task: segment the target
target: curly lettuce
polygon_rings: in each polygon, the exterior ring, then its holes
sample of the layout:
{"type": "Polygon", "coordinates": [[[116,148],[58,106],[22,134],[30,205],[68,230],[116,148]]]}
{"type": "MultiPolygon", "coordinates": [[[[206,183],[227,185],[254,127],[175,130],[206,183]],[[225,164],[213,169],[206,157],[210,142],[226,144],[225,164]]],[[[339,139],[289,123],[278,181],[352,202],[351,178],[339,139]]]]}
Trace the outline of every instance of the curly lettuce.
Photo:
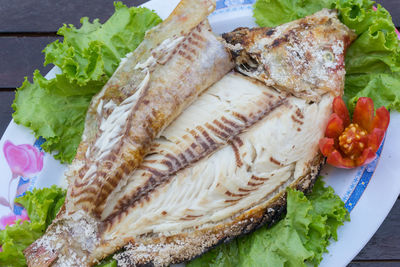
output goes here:
{"type": "Polygon", "coordinates": [[[381,106],[400,111],[400,51],[399,42],[392,19],[388,11],[379,5],[374,9],[374,2],[369,0],[258,0],[254,6],[254,17],[259,25],[265,27],[271,27],[312,14],[323,8],[336,8],[339,12],[339,17],[342,22],[355,31],[358,37],[348,49],[345,60],[346,66],[346,74],[344,96],[350,108],[353,109],[359,97],[365,96],[373,99],[377,107],[381,106]]]}
{"type": "Polygon", "coordinates": [[[101,89],[119,65],[120,59],[138,46],[143,39],[146,31],[162,21],[157,14],[145,8],[127,7],[119,2],[115,2],[115,13],[103,25],[97,20],[90,22],[88,18],[81,18],[82,27],[78,29],[71,25],[65,25],[59,29],[58,34],[64,36],[63,42],[56,41],[50,44],[44,49],[45,57],[45,65],[52,64],[57,65],[62,72],[53,79],[47,80],[36,70],[31,84],[26,77],[22,86],[17,90],[15,99],[12,106],[15,111],[13,115],[14,121],[31,129],[37,137],[43,136],[46,140],[42,146],[45,151],[57,153],[53,156],[63,162],[71,162],[75,155],[83,133],[85,116],[92,97],[101,89]]]}
{"type": "Polygon", "coordinates": [[[0,243],[2,250],[0,253],[0,266],[9,266],[11,267],[26,266],[25,258],[22,251],[26,248],[38,238],[43,235],[47,228],[53,220],[63,204],[65,199],[65,192],[63,189],[53,186],[51,188],[35,189],[31,192],[27,192],[24,196],[18,198],[14,201],[20,204],[25,208],[30,219],[30,221],[25,221],[11,226],[7,226],[5,229],[0,231],[0,243]]]}
{"type": "MultiPolygon", "coordinates": [[[[26,192],[25,195],[15,199],[15,203],[21,204],[27,212],[30,221],[18,222],[11,226],[7,226],[4,230],[0,230],[0,266],[9,267],[23,267],[27,266],[25,257],[23,251],[37,239],[41,237],[54,219],[64,203],[66,195],[66,191],[57,186],[53,186],[49,188],[35,189],[31,192],[26,192]]],[[[97,267],[117,267],[116,261],[110,257],[101,262],[97,267]]]]}
{"type": "Polygon", "coordinates": [[[336,195],[331,187],[325,187],[323,182],[320,178],[315,184],[312,194],[306,197],[302,192],[291,189],[287,189],[287,213],[284,218],[271,228],[263,227],[251,234],[246,236],[240,237],[227,244],[223,244],[208,252],[202,256],[189,263],[187,267],[226,266],[250,267],[257,266],[273,267],[280,266],[309,266],[309,264],[316,266],[321,262],[323,253],[328,251],[326,248],[329,244],[329,238],[337,239],[337,229],[344,221],[348,219],[348,214],[341,199],[336,195]]]}
{"type": "Polygon", "coordinates": [[[262,27],[274,27],[294,20],[299,19],[312,14],[324,8],[333,8],[335,0],[268,0],[258,0],[254,5],[254,16],[258,25],[262,27]]]}

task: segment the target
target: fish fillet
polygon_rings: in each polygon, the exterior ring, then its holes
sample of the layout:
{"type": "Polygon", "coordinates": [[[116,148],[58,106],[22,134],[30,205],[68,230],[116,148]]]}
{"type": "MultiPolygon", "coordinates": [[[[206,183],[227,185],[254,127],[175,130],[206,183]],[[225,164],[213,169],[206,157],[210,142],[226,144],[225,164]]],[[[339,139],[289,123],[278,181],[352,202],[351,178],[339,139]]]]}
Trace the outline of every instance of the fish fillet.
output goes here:
{"type": "MultiPolygon", "coordinates": [[[[101,184],[92,192],[82,191],[75,195],[69,191],[67,204],[44,235],[25,251],[29,266],[89,266],[114,253],[119,266],[139,266],[144,265],[165,266],[191,259],[221,242],[251,231],[262,224],[274,222],[285,207],[285,188],[289,186],[304,191],[310,190],[324,160],[318,149],[318,141],[322,138],[331,110],[331,104],[334,97],[343,93],[344,67],[344,52],[354,38],[354,33],[339,22],[334,11],[324,10],[309,17],[273,28],[239,29],[223,36],[236,64],[237,72],[231,72],[201,93],[199,97],[174,119],[147,117],[145,109],[129,113],[130,109],[118,110],[131,102],[137,103],[135,89],[121,101],[110,104],[106,93],[97,97],[91,113],[99,113],[97,123],[88,130],[77,158],[71,167],[70,182],[75,185],[86,181],[77,174],[90,157],[102,163],[102,151],[89,149],[99,142],[114,149],[115,138],[104,139],[93,129],[101,129],[103,121],[125,121],[125,115],[142,119],[120,126],[137,133],[142,123],[165,122],[157,134],[148,133],[152,138],[145,140],[146,155],[110,188],[104,175],[92,174],[101,184]],[[97,202],[78,201],[88,193],[97,196],[97,202]],[[318,57],[319,51],[330,52],[332,57],[318,57]],[[322,76],[312,73],[317,67],[322,76]],[[290,52],[295,44],[298,54],[290,52]],[[317,39],[310,43],[310,37],[317,39]],[[297,66],[301,71],[295,73],[297,66]]],[[[218,66],[211,71],[223,68],[217,76],[222,77],[232,65],[225,62],[227,51],[216,49],[205,52],[204,57],[213,64],[224,62],[226,67],[218,66]],[[211,54],[218,50],[222,55],[211,54]]],[[[209,25],[203,21],[193,31],[213,43],[211,33],[201,28],[209,25]]],[[[130,66],[134,69],[153,69],[152,60],[146,59],[130,66]]],[[[131,167],[131,162],[120,156],[108,160],[109,164],[118,161],[131,167]]],[[[148,98],[150,106],[159,106],[163,110],[158,97],[148,98]]],[[[177,37],[160,47],[174,46],[173,42],[183,42],[177,37]]],[[[109,124],[103,131],[112,131],[120,129],[109,124]]],[[[170,58],[168,53],[160,53],[158,59],[170,58]]],[[[191,63],[202,66],[200,56],[191,63]]],[[[163,103],[169,109],[175,108],[175,104],[163,103]]],[[[164,64],[174,64],[172,57],[164,64]]],[[[159,79],[164,79],[160,70],[159,79]]]]}

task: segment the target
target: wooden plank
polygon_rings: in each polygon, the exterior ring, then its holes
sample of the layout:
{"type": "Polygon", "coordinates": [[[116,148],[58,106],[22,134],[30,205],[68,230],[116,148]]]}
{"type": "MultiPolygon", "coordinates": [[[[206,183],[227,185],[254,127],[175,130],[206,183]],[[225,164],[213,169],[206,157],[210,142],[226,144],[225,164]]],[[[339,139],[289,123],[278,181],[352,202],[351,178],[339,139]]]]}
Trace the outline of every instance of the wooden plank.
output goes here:
{"type": "Polygon", "coordinates": [[[33,71],[38,68],[42,74],[46,74],[53,66],[43,66],[44,58],[44,54],[41,52],[47,44],[57,39],[57,37],[0,37],[0,88],[15,88],[21,85],[25,76],[32,77],[33,71]]]}
{"type": "MultiPolygon", "coordinates": [[[[55,32],[65,23],[69,24],[80,25],[80,18],[86,16],[92,19],[98,18],[103,22],[111,16],[114,12],[113,1],[109,0],[92,0],[88,1],[76,0],[15,0],[11,1],[7,0],[0,0],[0,33],[9,32],[55,32]]],[[[122,0],[122,2],[129,6],[136,6],[147,1],[145,0],[122,0]]]]}
{"type": "MultiPolygon", "coordinates": [[[[16,0],[12,1],[6,0],[0,0],[0,33],[11,32],[56,32],[59,27],[64,23],[71,23],[75,25],[79,25],[80,17],[87,16],[92,19],[97,18],[104,22],[113,12],[113,1],[107,0],[93,0],[89,1],[75,0],[59,0],[55,1],[49,0],[16,0]]],[[[397,0],[377,0],[390,11],[394,19],[396,26],[400,27],[400,6],[397,0]]],[[[136,6],[147,1],[145,0],[123,0],[123,2],[129,6],[136,6]]]]}
{"type": "Polygon", "coordinates": [[[388,216],[373,237],[357,256],[355,260],[400,260],[400,200],[397,200],[394,206],[388,216]]]}
{"type": "Polygon", "coordinates": [[[400,4],[399,0],[376,0],[376,2],[380,4],[387,9],[390,13],[396,26],[396,27],[400,27],[400,4]]]}
{"type": "Polygon", "coordinates": [[[7,127],[11,120],[11,115],[13,111],[11,107],[11,105],[14,99],[14,95],[15,95],[14,91],[0,91],[0,136],[2,136],[7,127]]]}

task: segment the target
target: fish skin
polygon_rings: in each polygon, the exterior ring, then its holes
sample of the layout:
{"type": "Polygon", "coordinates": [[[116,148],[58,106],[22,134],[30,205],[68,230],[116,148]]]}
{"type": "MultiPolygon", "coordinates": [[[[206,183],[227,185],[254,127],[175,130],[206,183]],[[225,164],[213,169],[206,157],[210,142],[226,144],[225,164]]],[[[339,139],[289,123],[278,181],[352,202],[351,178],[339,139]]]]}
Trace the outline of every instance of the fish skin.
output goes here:
{"type": "Polygon", "coordinates": [[[188,106],[195,100],[200,93],[222,77],[234,67],[230,55],[219,38],[212,33],[206,17],[215,7],[215,1],[204,0],[200,1],[190,0],[183,0],[171,15],[155,29],[146,34],[144,42],[124,61],[110,80],[92,102],[87,115],[84,134],[76,157],[67,174],[69,184],[66,201],[62,210],[44,235],[24,251],[28,266],[90,266],[101,259],[91,257],[91,252],[99,242],[100,222],[99,218],[109,193],[133,171],[141,162],[153,140],[188,106]]]}
{"type": "Polygon", "coordinates": [[[344,58],[345,50],[357,36],[353,31],[339,21],[336,10],[323,9],[315,14],[272,28],[239,28],[232,32],[221,35],[225,39],[235,61],[237,71],[264,82],[267,86],[273,86],[276,90],[286,91],[296,96],[308,99],[310,101],[317,101],[322,94],[329,92],[335,95],[342,95],[342,89],[344,85],[344,58]]]}

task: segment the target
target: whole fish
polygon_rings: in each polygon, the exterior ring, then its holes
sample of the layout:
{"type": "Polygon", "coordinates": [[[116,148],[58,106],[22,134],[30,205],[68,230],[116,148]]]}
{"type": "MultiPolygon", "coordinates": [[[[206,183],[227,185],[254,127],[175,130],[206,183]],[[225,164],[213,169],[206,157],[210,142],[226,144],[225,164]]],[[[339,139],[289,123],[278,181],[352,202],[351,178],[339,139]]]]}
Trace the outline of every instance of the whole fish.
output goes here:
{"type": "MultiPolygon", "coordinates": [[[[356,35],[340,22],[335,11],[324,10],[311,16],[273,28],[242,29],[223,35],[226,46],[235,60],[237,72],[226,73],[232,66],[230,56],[218,39],[209,30],[208,24],[203,20],[181,40],[176,37],[153,48],[148,58],[130,66],[143,77],[137,88],[119,100],[111,94],[101,94],[94,100],[90,116],[99,117],[95,123],[91,119],[92,131],[86,131],[82,149],[70,169],[70,182],[76,187],[88,180],[99,181],[95,190],[69,191],[66,205],[43,237],[30,246],[25,252],[29,266],[89,266],[114,253],[119,266],[166,266],[191,259],[221,242],[251,231],[261,225],[275,221],[286,207],[285,190],[289,186],[304,191],[310,190],[324,160],[318,149],[318,142],[323,136],[327,121],[331,113],[331,104],[334,97],[343,93],[344,69],[344,53],[356,35]],[[133,112],[125,106],[140,102],[136,92],[159,70],[156,83],[165,79],[177,86],[186,87],[170,77],[175,77],[170,67],[162,71],[161,66],[171,66],[179,52],[170,55],[164,47],[174,47],[176,42],[189,49],[189,44],[183,45],[189,37],[199,43],[199,36],[212,45],[193,56],[190,66],[181,67],[193,75],[193,71],[218,79],[225,75],[219,82],[204,82],[210,77],[193,77],[209,87],[192,104],[176,107],[176,99],[167,97],[156,89],[147,100],[148,104],[133,112]],[[112,158],[103,158],[103,154],[110,153],[102,146],[113,148],[126,136],[109,138],[98,133],[119,131],[119,126],[140,137],[140,126],[162,123],[156,135],[153,131],[146,132],[150,138],[139,141],[146,151],[141,162],[135,165],[121,154],[112,158]],[[101,164],[125,164],[129,170],[120,175],[118,182],[113,182],[115,178],[106,179],[111,172],[91,174],[90,169],[78,175],[89,157],[101,164]],[[170,117],[150,116],[146,111],[146,106],[157,107],[164,112],[171,110],[170,117]],[[110,122],[125,121],[127,117],[139,119],[126,122],[122,126],[110,122]],[[174,121],[171,114],[177,113],[187,107],[174,121]],[[154,63],[153,57],[164,63],[154,63]],[[168,98],[172,103],[159,100],[168,98]],[[111,105],[107,97],[114,99],[111,105]]],[[[129,142],[122,141],[129,148],[135,147],[129,142]]]]}

